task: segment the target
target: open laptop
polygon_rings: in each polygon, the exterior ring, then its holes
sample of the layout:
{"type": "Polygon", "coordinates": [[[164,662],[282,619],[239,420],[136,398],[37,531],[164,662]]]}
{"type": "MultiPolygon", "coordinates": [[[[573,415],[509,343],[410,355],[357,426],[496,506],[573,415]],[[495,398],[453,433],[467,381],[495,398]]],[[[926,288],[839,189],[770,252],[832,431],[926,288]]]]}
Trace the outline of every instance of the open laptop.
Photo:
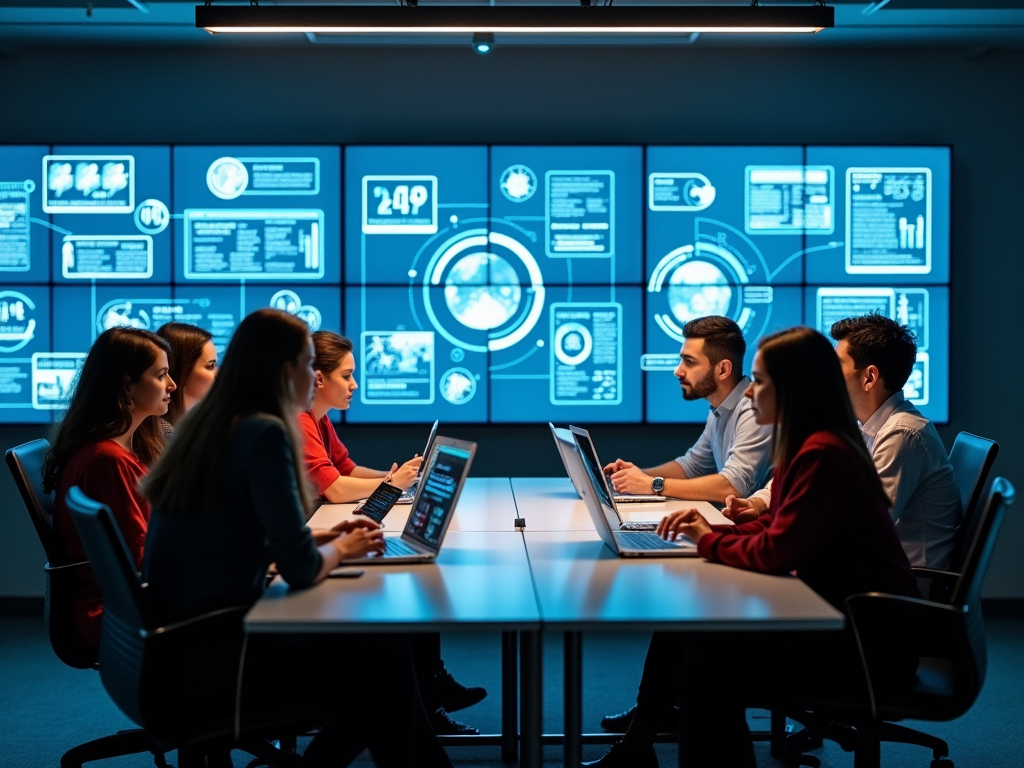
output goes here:
{"type": "MultiPolygon", "coordinates": [[[[552,435],[566,470],[578,494],[582,497],[581,484],[582,480],[574,477],[570,469],[570,459],[568,455],[576,451],[575,442],[570,430],[556,427],[549,422],[552,435]]],[[[663,503],[667,501],[665,497],[654,494],[629,494],[612,492],[616,503],[663,503]]]]}
{"type": "Polygon", "coordinates": [[[424,464],[421,464],[420,471],[412,485],[407,489],[403,493],[395,503],[399,505],[412,503],[421,477],[422,477],[423,469],[437,432],[439,421],[435,420],[429,434],[427,442],[423,451],[420,455],[424,457],[424,464]]]}
{"type": "Polygon", "coordinates": [[[347,564],[384,564],[429,561],[436,558],[451,520],[477,448],[476,443],[437,436],[430,453],[424,460],[424,470],[408,521],[400,537],[385,537],[385,551],[381,554],[343,561],[347,564]]]}
{"type": "Polygon", "coordinates": [[[601,465],[587,431],[571,425],[570,430],[574,438],[577,449],[573,462],[578,462],[578,474],[586,479],[581,494],[597,531],[605,544],[618,555],[624,557],[646,557],[697,556],[696,544],[687,539],[679,539],[675,541],[666,541],[652,531],[623,530],[621,520],[601,465]]]}

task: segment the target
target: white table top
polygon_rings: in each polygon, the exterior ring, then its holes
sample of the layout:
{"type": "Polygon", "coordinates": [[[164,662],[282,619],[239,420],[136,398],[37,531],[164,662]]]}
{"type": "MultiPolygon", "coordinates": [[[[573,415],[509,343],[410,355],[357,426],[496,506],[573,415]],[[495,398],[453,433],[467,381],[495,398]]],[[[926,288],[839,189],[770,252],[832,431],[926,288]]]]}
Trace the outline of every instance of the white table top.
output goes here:
{"type": "MultiPolygon", "coordinates": [[[[479,478],[469,477],[465,483],[449,528],[449,532],[471,531],[484,532],[511,532],[515,530],[516,507],[509,478],[479,478]]],[[[308,521],[311,528],[330,528],[344,520],[360,518],[351,512],[357,504],[323,504],[308,521]]],[[[384,519],[385,533],[399,535],[408,520],[412,504],[395,505],[384,519]]]]}
{"type": "Polygon", "coordinates": [[[244,619],[250,632],[351,632],[395,631],[399,626],[407,631],[502,630],[537,629],[539,618],[524,542],[521,533],[455,532],[448,530],[438,559],[433,563],[355,566],[366,572],[359,578],[329,578],[305,590],[292,590],[278,577],[244,619]]]}
{"type": "MultiPolygon", "coordinates": [[[[594,526],[584,502],[575,491],[568,477],[553,478],[512,478],[511,482],[517,508],[521,516],[526,519],[526,531],[595,531],[594,526]]],[[[669,513],[682,509],[697,508],[713,524],[732,524],[714,505],[704,501],[688,501],[667,499],[662,503],[629,503],[617,504],[618,511],[624,520],[634,522],[656,522],[669,513]]]]}
{"type": "Polygon", "coordinates": [[[524,533],[543,623],[550,629],[580,631],[598,629],[716,631],[816,630],[841,629],[844,620],[841,614],[800,580],[789,576],[770,576],[705,561],[698,557],[668,558],[619,558],[602,543],[595,531],[530,532],[524,533]]]}

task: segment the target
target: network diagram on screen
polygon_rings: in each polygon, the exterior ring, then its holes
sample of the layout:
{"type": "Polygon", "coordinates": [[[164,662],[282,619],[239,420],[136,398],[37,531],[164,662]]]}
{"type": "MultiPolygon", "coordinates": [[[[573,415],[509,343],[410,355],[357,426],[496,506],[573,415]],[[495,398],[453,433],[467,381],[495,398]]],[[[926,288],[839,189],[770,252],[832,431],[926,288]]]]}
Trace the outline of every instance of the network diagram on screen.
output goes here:
{"type": "Polygon", "coordinates": [[[223,352],[240,318],[260,307],[275,307],[299,316],[312,328],[340,331],[354,341],[360,387],[347,422],[704,422],[707,403],[683,401],[674,375],[686,321],[711,313],[733,318],[748,340],[747,370],[759,336],[802,323],[827,333],[834,320],[877,311],[911,327],[918,341],[919,357],[904,394],[935,422],[948,421],[950,160],[949,147],[741,146],[0,146],[0,423],[40,423],[57,418],[92,341],[107,328],[123,325],[154,330],[171,319],[205,327],[223,352]]]}

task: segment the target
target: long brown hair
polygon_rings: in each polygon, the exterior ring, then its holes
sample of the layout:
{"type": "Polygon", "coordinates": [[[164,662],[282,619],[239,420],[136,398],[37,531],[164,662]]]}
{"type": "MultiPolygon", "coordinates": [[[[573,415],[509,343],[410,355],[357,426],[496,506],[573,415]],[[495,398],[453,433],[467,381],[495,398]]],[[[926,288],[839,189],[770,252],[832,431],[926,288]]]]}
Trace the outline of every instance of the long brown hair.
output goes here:
{"type": "Polygon", "coordinates": [[[174,426],[185,412],[185,393],[189,380],[206,344],[213,339],[212,334],[206,330],[190,324],[175,322],[169,322],[160,327],[156,333],[167,341],[171,348],[169,372],[177,387],[171,394],[170,404],[165,419],[174,426]]]}
{"type": "Polygon", "coordinates": [[[290,439],[296,483],[305,510],[310,510],[310,498],[301,461],[301,442],[296,433],[293,397],[284,367],[285,363],[294,363],[309,343],[309,328],[303,321],[287,313],[272,309],[260,309],[247,316],[238,326],[228,346],[218,375],[207,396],[182,418],[166,451],[141,484],[143,492],[153,506],[166,513],[184,515],[213,514],[216,510],[210,490],[218,487],[225,454],[234,431],[244,417],[256,414],[266,414],[280,419],[290,439]]]}
{"type": "MultiPolygon", "coordinates": [[[[77,377],[71,399],[62,419],[54,428],[51,440],[52,446],[45,456],[42,470],[44,489],[49,492],[54,490],[67,463],[78,450],[85,445],[120,436],[128,432],[133,422],[133,405],[126,385],[138,382],[146,371],[156,363],[159,350],[170,355],[170,348],[165,340],[151,332],[135,328],[115,327],[105,331],[96,338],[77,377]]],[[[141,423],[132,436],[132,449],[142,462],[149,465],[160,455],[164,444],[157,417],[148,417],[141,423]]]]}
{"type": "Polygon", "coordinates": [[[843,439],[854,452],[857,466],[871,490],[887,507],[891,504],[884,491],[855,419],[839,361],[834,349],[828,339],[815,330],[807,327],[793,327],[761,338],[758,347],[762,362],[774,386],[776,401],[773,447],[776,471],[788,465],[811,435],[821,431],[833,433],[843,439]]]}
{"type": "Polygon", "coordinates": [[[349,339],[331,331],[317,331],[312,334],[315,351],[314,369],[326,375],[330,374],[338,368],[346,355],[353,352],[353,344],[349,339]]]}

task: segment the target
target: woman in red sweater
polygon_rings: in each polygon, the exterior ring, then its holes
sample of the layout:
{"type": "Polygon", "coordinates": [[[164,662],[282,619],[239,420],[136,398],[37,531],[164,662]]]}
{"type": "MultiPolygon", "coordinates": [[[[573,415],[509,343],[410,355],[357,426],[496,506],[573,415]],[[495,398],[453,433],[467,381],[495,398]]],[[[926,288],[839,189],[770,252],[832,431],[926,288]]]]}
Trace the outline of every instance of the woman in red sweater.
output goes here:
{"type": "MultiPolygon", "coordinates": [[[[667,540],[682,534],[695,541],[700,555],[714,562],[780,576],[793,573],[839,610],[850,595],[875,591],[918,598],[919,590],[887,510],[888,502],[856,424],[837,357],[828,339],[812,329],[797,327],[762,338],[752,366],[752,381],[747,391],[758,424],[774,425],[774,493],[769,510],[753,522],[734,526],[711,526],[695,509],[676,512],[661,520],[658,531],[667,540]]],[[[795,705],[842,686],[857,695],[865,691],[853,633],[845,632],[707,636],[655,633],[649,649],[633,719],[622,741],[592,766],[641,768],[658,765],[653,746],[658,724],[680,694],[680,766],[756,766],[744,708],[795,705]]],[[[884,673],[892,686],[912,681],[918,658],[905,635],[892,627],[884,673]]]]}
{"type": "Polygon", "coordinates": [[[328,415],[331,409],[347,410],[358,386],[355,376],[355,362],[352,343],[346,338],[330,331],[319,331],[312,334],[316,354],[314,365],[316,376],[313,404],[310,410],[300,413],[299,424],[305,441],[304,458],[307,473],[318,496],[332,503],[352,502],[369,496],[383,480],[388,479],[391,484],[406,489],[415,481],[423,457],[415,457],[399,467],[396,462],[388,472],[358,466],[338,437],[328,415]]]}
{"type": "MultiPolygon", "coordinates": [[[[162,451],[163,440],[157,419],[166,413],[175,384],[169,375],[167,342],[151,332],[131,328],[112,328],[98,336],[86,359],[66,413],[57,427],[43,466],[44,489],[55,494],[53,523],[55,537],[67,564],[88,560],[64,500],[68,489],[78,485],[87,496],[109,506],[137,566],[141,567],[143,548],[149,520],[149,506],[136,486],[162,451]]],[[[103,598],[90,568],[77,568],[72,593],[73,627],[83,648],[99,648],[103,598]]]]}

